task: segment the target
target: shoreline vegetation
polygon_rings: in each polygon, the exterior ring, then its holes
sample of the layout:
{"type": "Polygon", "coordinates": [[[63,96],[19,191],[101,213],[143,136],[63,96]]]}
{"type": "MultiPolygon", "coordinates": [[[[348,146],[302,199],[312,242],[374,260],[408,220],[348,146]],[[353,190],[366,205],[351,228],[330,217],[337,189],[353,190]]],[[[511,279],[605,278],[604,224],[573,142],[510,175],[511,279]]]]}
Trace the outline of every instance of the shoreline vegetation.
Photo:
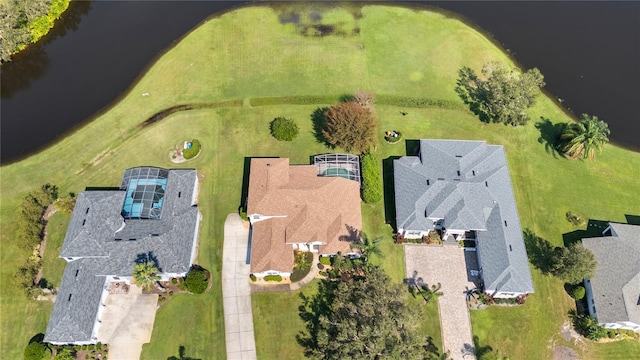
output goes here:
{"type": "MultiPolygon", "coordinates": [[[[423,138],[475,139],[504,145],[522,226],[554,246],[564,246],[581,229],[565,221],[567,210],[580,214],[586,219],[626,222],[625,215],[632,215],[640,183],[628,176],[640,167],[640,154],[608,144],[595,162],[571,161],[561,156],[552,147],[554,124],[572,121],[552,96],[542,96],[527,112],[532,121],[519,127],[483,123],[469,111],[454,90],[458,70],[464,65],[478,70],[488,61],[499,61],[514,67],[511,57],[473,28],[437,12],[378,5],[296,4],[271,7],[263,5],[245,7],[208,19],[155,60],[115,104],[50,146],[24,159],[2,166],[0,174],[1,272],[1,299],[0,358],[18,358],[31,337],[45,330],[53,304],[29,300],[14,286],[12,277],[28,254],[19,247],[14,217],[24,195],[45,183],[56,184],[62,194],[119,183],[125,169],[136,166],[176,167],[167,156],[167,149],[197,133],[203,152],[186,166],[197,169],[200,180],[199,208],[204,215],[199,234],[198,264],[211,270],[212,290],[198,297],[178,293],[158,310],[150,343],[143,346],[142,360],[172,357],[181,346],[195,358],[225,358],[225,343],[221,285],[223,220],[240,207],[245,159],[262,156],[289,157],[292,164],[306,164],[312,154],[335,152],[318,140],[318,110],[336,101],[336,97],[361,90],[377,94],[378,142],[377,156],[381,161],[385,190],[382,203],[362,205],[363,229],[371,238],[383,237],[380,246],[386,258],[377,260],[396,284],[405,279],[403,249],[392,240],[392,160],[409,152],[412,140],[423,138]],[[270,133],[269,123],[278,116],[293,119],[300,129],[293,141],[277,141],[270,133]],[[386,144],[382,139],[389,128],[402,133],[406,146],[386,144]],[[396,99],[422,99],[420,107],[396,99]],[[443,107],[424,99],[442,101],[443,107]]],[[[562,338],[560,330],[574,304],[560,281],[542,273],[533,263],[532,274],[536,291],[522,307],[505,309],[496,307],[470,313],[477,348],[492,349],[512,358],[552,359],[551,343],[573,347],[581,357],[597,359],[614,358],[640,352],[640,344],[627,340],[603,344],[588,342],[578,347],[562,338]]],[[[318,287],[313,283],[294,293],[261,293],[252,296],[258,358],[301,359],[304,350],[296,341],[296,335],[305,328],[299,316],[300,294],[314,294],[318,287]],[[276,333],[273,324],[282,324],[276,333]]],[[[430,307],[420,319],[420,328],[442,348],[436,307],[430,307]]],[[[55,247],[47,248],[43,270],[56,283],[62,267],[48,268],[47,256],[57,256],[55,247]]],[[[50,244],[61,244],[64,231],[49,232],[50,244]]]]}
{"type": "Polygon", "coordinates": [[[11,61],[11,57],[24,50],[29,46],[37,42],[51,31],[55,23],[70,6],[71,0],[32,0],[28,1],[10,0],[5,0],[0,3],[0,27],[3,31],[2,44],[0,54],[0,59],[2,63],[11,61]]]}

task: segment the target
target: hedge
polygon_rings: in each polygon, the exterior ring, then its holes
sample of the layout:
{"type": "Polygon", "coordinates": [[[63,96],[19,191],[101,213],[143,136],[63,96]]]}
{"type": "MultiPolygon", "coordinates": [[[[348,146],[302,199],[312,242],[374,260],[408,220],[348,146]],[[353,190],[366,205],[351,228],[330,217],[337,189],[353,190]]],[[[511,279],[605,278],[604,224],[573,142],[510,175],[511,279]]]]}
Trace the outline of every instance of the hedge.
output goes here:
{"type": "Polygon", "coordinates": [[[274,281],[278,282],[282,281],[282,276],[280,275],[268,275],[264,277],[265,282],[266,281],[274,281]]]}
{"type": "Polygon", "coordinates": [[[273,97],[268,97],[254,98],[250,99],[251,106],[274,105],[287,104],[304,105],[327,104],[335,103],[340,101],[340,96],[334,95],[307,95],[305,96],[295,96],[273,97]]]}
{"type": "Polygon", "coordinates": [[[464,104],[461,102],[447,100],[426,98],[406,97],[387,95],[378,95],[376,102],[381,105],[389,105],[402,107],[423,108],[432,108],[455,109],[460,109],[464,108],[464,104]]]}
{"type": "Polygon", "coordinates": [[[382,176],[379,162],[375,154],[370,152],[368,152],[361,156],[362,189],[362,198],[365,203],[370,204],[381,202],[383,196],[382,183],[382,176]]]}
{"type": "Polygon", "coordinates": [[[328,256],[321,256],[319,259],[320,263],[324,265],[331,265],[331,258],[328,256]]]}
{"type": "Polygon", "coordinates": [[[185,285],[187,289],[191,292],[195,294],[202,294],[206,289],[208,285],[208,280],[207,271],[203,269],[193,267],[188,273],[185,280],[185,285]]]}
{"type": "Polygon", "coordinates": [[[192,147],[190,148],[184,149],[183,152],[183,157],[186,159],[191,159],[195,157],[200,151],[201,149],[201,145],[199,141],[200,140],[194,139],[191,141],[192,147]]]}
{"type": "Polygon", "coordinates": [[[298,135],[299,129],[296,123],[290,119],[282,117],[276,117],[270,124],[271,135],[275,138],[280,141],[292,141],[298,135]]]}

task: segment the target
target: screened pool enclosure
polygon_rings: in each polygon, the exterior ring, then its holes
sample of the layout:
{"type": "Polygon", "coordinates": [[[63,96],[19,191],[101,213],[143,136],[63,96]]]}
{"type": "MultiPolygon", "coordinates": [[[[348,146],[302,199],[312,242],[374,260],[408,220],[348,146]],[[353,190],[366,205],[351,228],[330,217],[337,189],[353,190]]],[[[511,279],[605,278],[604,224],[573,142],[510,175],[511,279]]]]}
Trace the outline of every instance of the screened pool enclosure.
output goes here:
{"type": "Polygon", "coordinates": [[[323,154],[314,156],[314,164],[317,169],[318,176],[339,176],[349,180],[357,181],[360,185],[361,181],[359,156],[348,154],[323,154]]]}
{"type": "Polygon", "coordinates": [[[125,219],[159,219],[161,214],[165,194],[168,175],[168,170],[152,167],[139,167],[129,169],[125,171],[120,189],[126,191],[125,201],[123,205],[122,214],[125,219]]]}

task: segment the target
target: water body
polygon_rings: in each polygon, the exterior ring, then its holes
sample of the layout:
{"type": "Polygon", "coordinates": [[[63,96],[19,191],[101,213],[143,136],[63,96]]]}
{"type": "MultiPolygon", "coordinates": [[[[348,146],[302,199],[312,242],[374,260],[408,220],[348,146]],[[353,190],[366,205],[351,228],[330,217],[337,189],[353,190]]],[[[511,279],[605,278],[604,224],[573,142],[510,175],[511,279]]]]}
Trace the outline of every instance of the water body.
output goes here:
{"type": "MultiPolygon", "coordinates": [[[[165,49],[212,14],[243,5],[239,2],[197,1],[192,2],[150,1],[131,2],[117,1],[77,3],[49,38],[1,67],[1,147],[0,160],[4,163],[18,159],[51,143],[63,134],[109,105],[131,85],[149,63],[165,49]]],[[[548,91],[564,100],[564,104],[578,114],[585,112],[599,117],[610,124],[613,142],[640,151],[640,123],[635,116],[640,98],[640,2],[430,2],[417,5],[434,5],[460,14],[489,32],[527,68],[538,67],[545,76],[548,91]]]]}

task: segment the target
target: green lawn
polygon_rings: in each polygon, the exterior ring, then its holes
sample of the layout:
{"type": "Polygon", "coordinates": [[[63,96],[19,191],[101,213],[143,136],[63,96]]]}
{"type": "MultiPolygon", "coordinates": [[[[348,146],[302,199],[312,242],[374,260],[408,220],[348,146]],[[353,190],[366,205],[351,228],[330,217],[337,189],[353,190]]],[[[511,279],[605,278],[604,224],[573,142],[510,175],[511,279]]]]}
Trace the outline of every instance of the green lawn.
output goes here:
{"type": "Polygon", "coordinates": [[[52,284],[56,287],[60,286],[61,279],[66,263],[66,261],[60,258],[59,255],[61,248],[71,216],[58,211],[50,217],[47,226],[47,242],[43,258],[42,277],[52,284]]]}
{"type": "MultiPolygon", "coordinates": [[[[58,185],[61,194],[82,191],[86,187],[117,186],[125,169],[134,166],[194,167],[200,175],[199,207],[203,215],[197,261],[212,272],[214,284],[212,291],[202,296],[178,295],[158,311],[151,343],[144,347],[142,359],[161,359],[176,355],[180,345],[185,346],[186,356],[207,359],[225,358],[225,351],[220,277],[224,218],[240,206],[245,156],[290,156],[292,164],[307,164],[310,155],[332,151],[314,139],[311,112],[328,104],[251,106],[250,98],[272,96],[319,95],[335,96],[361,89],[381,95],[410,96],[459,101],[453,91],[457,70],[464,64],[478,69],[489,59],[508,61],[507,56],[475,30],[437,13],[382,6],[330,10],[317,9],[326,25],[335,25],[342,35],[304,36],[294,24],[282,22],[285,6],[274,10],[262,7],[245,8],[208,20],[160,58],[120,101],[94,120],[46,150],[17,163],[3,166],[0,172],[0,212],[1,236],[0,358],[18,359],[30,337],[44,330],[53,305],[28,300],[13,286],[11,278],[28,254],[16,245],[14,218],[23,195],[47,182],[58,185]],[[201,109],[178,113],[145,128],[138,125],[156,113],[177,104],[218,102],[237,99],[244,106],[201,109]],[[278,142],[269,135],[269,122],[278,115],[297,120],[301,134],[291,143],[278,142]],[[174,145],[195,137],[202,142],[203,153],[190,163],[174,166],[167,155],[174,145]]],[[[535,125],[543,116],[555,123],[570,120],[551,100],[543,97],[530,112],[531,124],[516,128],[481,123],[466,110],[402,108],[378,105],[376,110],[380,119],[378,155],[383,160],[387,181],[392,157],[405,155],[405,144],[390,145],[382,142],[384,130],[398,130],[408,139],[433,138],[483,139],[505,147],[522,225],[558,247],[563,243],[562,234],[575,230],[563,217],[568,209],[591,219],[621,221],[636,208],[640,183],[632,180],[640,167],[640,155],[609,145],[595,162],[569,161],[548,153],[535,125]]],[[[513,358],[551,359],[550,347],[573,305],[559,282],[533,269],[535,293],[522,308],[494,308],[472,313],[473,330],[481,346],[490,346],[513,358]]],[[[297,315],[298,297],[294,294],[254,294],[256,341],[260,358],[298,358],[301,350],[294,336],[303,326],[297,315]]],[[[362,206],[364,229],[372,239],[383,235],[386,258],[378,260],[396,283],[405,278],[402,248],[392,243],[384,204],[362,206]]],[[[627,341],[613,344],[587,344],[585,353],[596,360],[640,350],[638,344],[627,341]]],[[[420,325],[441,344],[436,310],[428,307],[420,325]]],[[[45,275],[59,280],[61,268],[51,258],[51,246],[45,258],[45,275]]],[[[61,219],[52,224],[51,232],[63,233],[61,219]]],[[[300,16],[308,21],[308,11],[300,16]]],[[[305,9],[298,3],[293,9],[305,9]]],[[[312,285],[302,291],[314,291],[312,285]]]]}

